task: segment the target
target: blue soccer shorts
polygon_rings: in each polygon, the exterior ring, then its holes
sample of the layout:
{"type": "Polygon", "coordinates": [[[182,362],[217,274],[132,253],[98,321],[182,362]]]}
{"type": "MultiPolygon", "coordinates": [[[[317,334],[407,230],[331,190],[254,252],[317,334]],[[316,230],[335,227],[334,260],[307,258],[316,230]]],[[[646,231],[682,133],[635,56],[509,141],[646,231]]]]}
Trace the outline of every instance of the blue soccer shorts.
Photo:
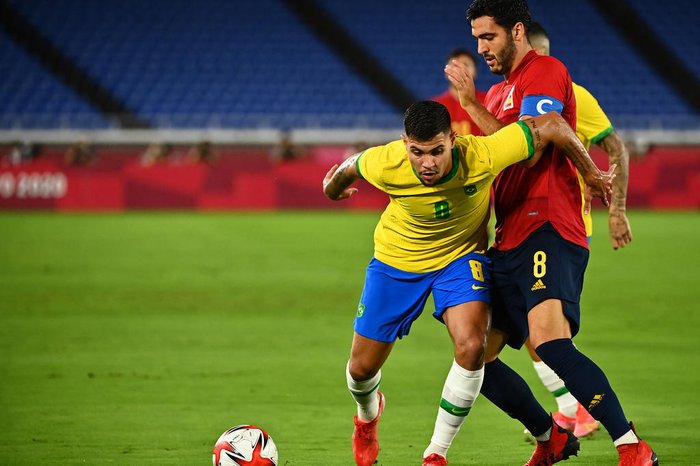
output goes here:
{"type": "Polygon", "coordinates": [[[373,258],[367,267],[364,287],[353,326],[357,333],[371,339],[384,342],[392,342],[408,334],[412,324],[421,314],[432,291],[435,308],[434,317],[443,323],[442,316],[448,308],[461,304],[474,301],[490,302],[491,262],[484,254],[471,253],[455,260],[442,269],[425,273],[416,273],[406,272],[390,266],[373,258]]]}
{"type": "Polygon", "coordinates": [[[529,336],[528,312],[539,303],[548,299],[556,299],[561,301],[565,315],[569,321],[573,338],[577,334],[580,326],[580,296],[582,291],[584,275],[590,253],[587,249],[566,240],[558,233],[550,223],[546,223],[533,232],[516,248],[506,251],[489,250],[489,256],[492,261],[493,273],[492,296],[492,327],[505,332],[509,335],[508,344],[518,350],[529,336]]]}

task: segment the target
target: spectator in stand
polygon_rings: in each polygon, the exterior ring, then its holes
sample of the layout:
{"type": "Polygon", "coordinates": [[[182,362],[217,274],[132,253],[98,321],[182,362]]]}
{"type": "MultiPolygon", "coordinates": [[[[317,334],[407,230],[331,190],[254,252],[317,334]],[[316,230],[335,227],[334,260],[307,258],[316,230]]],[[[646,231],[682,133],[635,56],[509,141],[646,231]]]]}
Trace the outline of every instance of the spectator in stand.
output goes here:
{"type": "Polygon", "coordinates": [[[214,165],[219,158],[213,148],[213,146],[210,141],[203,140],[194,145],[188,152],[187,159],[190,163],[203,163],[209,165],[214,165]]]}
{"type": "Polygon", "coordinates": [[[32,161],[34,148],[29,144],[25,144],[19,141],[13,141],[9,146],[8,151],[3,156],[1,166],[9,166],[18,165],[24,162],[32,161]]]}
{"type": "Polygon", "coordinates": [[[80,139],[71,145],[66,152],[64,159],[65,164],[71,166],[83,166],[91,164],[94,160],[94,150],[87,139],[80,139]]]}
{"type": "Polygon", "coordinates": [[[273,159],[279,163],[283,163],[288,162],[302,158],[303,154],[303,148],[292,141],[291,135],[288,130],[282,130],[281,132],[279,144],[273,148],[272,153],[273,159]]]}
{"type": "MultiPolygon", "coordinates": [[[[449,86],[445,92],[430,99],[443,104],[449,111],[452,122],[452,129],[456,132],[458,136],[465,136],[470,134],[477,135],[483,135],[482,131],[478,127],[467,112],[461,106],[458,92],[454,85],[448,80],[449,86]]],[[[457,48],[450,52],[447,58],[447,64],[452,60],[457,60],[465,64],[468,68],[472,76],[476,79],[477,71],[477,64],[474,55],[465,48],[457,48]]],[[[476,90],[476,98],[483,103],[486,93],[476,90]]]]}
{"type": "Polygon", "coordinates": [[[142,166],[151,166],[163,163],[168,160],[169,157],[172,150],[172,146],[168,144],[157,141],[150,144],[142,155],[140,161],[142,166]]]}
{"type": "Polygon", "coordinates": [[[343,156],[343,160],[347,159],[347,158],[352,156],[365,150],[371,146],[365,141],[357,141],[352,145],[347,148],[343,156]]]}

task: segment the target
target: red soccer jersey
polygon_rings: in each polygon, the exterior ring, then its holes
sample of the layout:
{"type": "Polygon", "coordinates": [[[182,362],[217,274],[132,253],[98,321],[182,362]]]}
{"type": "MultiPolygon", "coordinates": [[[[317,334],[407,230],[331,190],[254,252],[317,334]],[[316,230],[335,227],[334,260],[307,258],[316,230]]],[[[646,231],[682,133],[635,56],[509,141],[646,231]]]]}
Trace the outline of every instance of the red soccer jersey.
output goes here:
{"type": "MultiPolygon", "coordinates": [[[[508,167],[497,177],[493,185],[495,194],[496,236],[494,247],[499,250],[508,250],[516,247],[532,232],[546,222],[550,222],[563,238],[588,249],[587,239],[581,213],[582,201],[575,167],[566,156],[554,147],[549,147],[535,166],[529,169],[519,164],[508,167]]],[[[575,129],[576,119],[576,104],[570,76],[565,66],[554,57],[538,55],[535,51],[530,51],[506,81],[496,84],[488,91],[484,105],[500,121],[507,124],[515,122],[523,115],[535,116],[551,111],[558,111],[571,127],[575,129]]]]}
{"type": "MultiPolygon", "coordinates": [[[[461,106],[459,99],[454,97],[449,90],[442,94],[431,99],[444,105],[447,109],[451,118],[451,128],[460,136],[465,136],[470,134],[479,136],[484,134],[482,132],[469,115],[461,106]]],[[[476,98],[483,103],[487,93],[476,90],[476,98]]]]}

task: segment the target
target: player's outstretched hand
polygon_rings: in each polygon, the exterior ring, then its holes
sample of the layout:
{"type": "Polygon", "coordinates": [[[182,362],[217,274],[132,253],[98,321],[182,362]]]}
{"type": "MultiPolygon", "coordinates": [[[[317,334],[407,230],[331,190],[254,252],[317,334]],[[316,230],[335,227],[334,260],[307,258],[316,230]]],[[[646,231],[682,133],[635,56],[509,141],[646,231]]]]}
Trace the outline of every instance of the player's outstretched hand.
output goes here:
{"type": "Polygon", "coordinates": [[[609,207],[609,198],[612,193],[612,182],[616,175],[614,174],[617,164],[612,164],[607,172],[599,172],[588,177],[585,180],[586,184],[589,188],[591,196],[600,199],[605,206],[609,207]]]}
{"type": "Polygon", "coordinates": [[[457,60],[453,59],[446,65],[444,70],[447,78],[457,90],[459,94],[460,104],[464,109],[477,101],[476,97],[475,88],[473,77],[469,72],[467,65],[457,60]]]}
{"type": "Polygon", "coordinates": [[[329,199],[336,200],[341,200],[346,199],[358,192],[358,189],[353,187],[346,187],[338,192],[337,186],[338,182],[337,177],[334,181],[334,177],[338,169],[339,165],[335,163],[330,169],[325,176],[323,182],[323,189],[324,193],[329,199]]]}

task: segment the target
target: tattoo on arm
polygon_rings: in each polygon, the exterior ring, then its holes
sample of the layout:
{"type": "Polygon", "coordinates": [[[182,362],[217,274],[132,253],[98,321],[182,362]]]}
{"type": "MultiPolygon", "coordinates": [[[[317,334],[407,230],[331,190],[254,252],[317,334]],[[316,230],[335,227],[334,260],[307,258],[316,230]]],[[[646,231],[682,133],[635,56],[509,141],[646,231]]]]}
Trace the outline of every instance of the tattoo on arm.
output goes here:
{"type": "Polygon", "coordinates": [[[355,165],[358,155],[351,156],[343,162],[333,175],[326,189],[330,198],[337,199],[340,194],[355,181],[356,177],[349,173],[355,165]]]}
{"type": "Polygon", "coordinates": [[[574,164],[580,173],[585,174],[591,169],[592,161],[581,143],[577,140],[567,140],[562,149],[563,149],[574,164]]]}
{"type": "Polygon", "coordinates": [[[626,147],[617,133],[614,131],[597,143],[608,155],[609,164],[617,164],[616,176],[613,182],[613,189],[611,206],[623,211],[626,207],[626,200],[629,171],[629,155],[626,147]]]}
{"type": "Polygon", "coordinates": [[[598,170],[585,148],[572,129],[562,118],[560,115],[552,114],[548,114],[547,116],[543,116],[527,119],[527,123],[530,127],[533,140],[533,144],[536,152],[544,150],[547,145],[551,143],[561,151],[568,157],[585,179],[592,174],[598,174],[598,170]],[[539,117],[541,121],[536,121],[539,117]]]}
{"type": "Polygon", "coordinates": [[[532,120],[530,120],[532,129],[534,148],[536,152],[542,149],[542,140],[539,128],[538,127],[536,121],[532,120]]]}

